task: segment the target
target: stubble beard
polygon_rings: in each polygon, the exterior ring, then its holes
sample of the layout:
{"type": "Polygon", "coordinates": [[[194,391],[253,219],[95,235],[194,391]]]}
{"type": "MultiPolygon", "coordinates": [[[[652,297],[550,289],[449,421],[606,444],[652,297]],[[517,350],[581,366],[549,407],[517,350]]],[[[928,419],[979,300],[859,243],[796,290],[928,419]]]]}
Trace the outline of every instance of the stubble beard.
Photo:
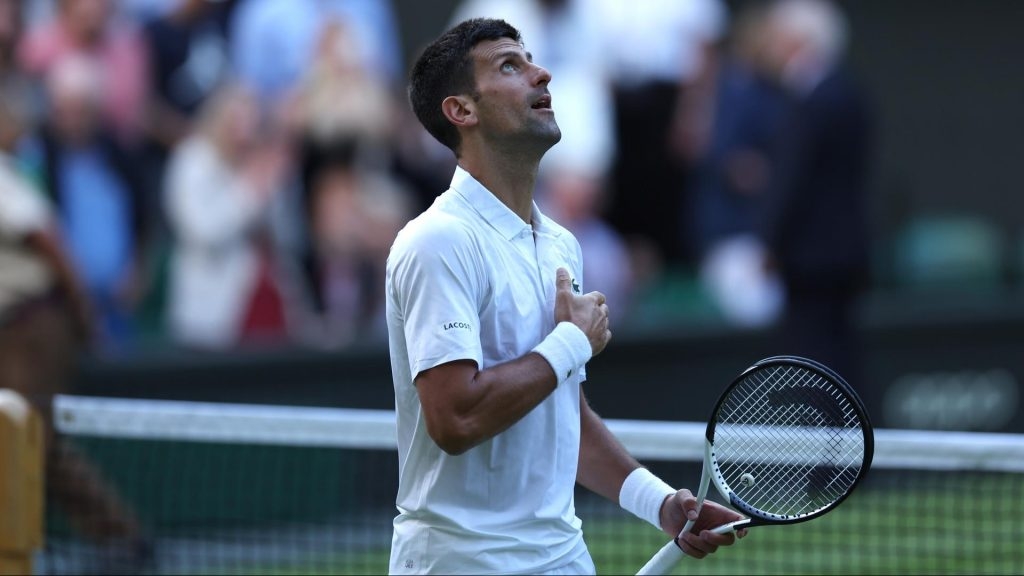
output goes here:
{"type": "Polygon", "coordinates": [[[535,149],[542,155],[560,141],[562,136],[561,132],[553,116],[549,119],[545,120],[534,119],[530,122],[524,135],[524,140],[530,142],[535,149]]]}
{"type": "Polygon", "coordinates": [[[490,134],[490,139],[495,147],[515,156],[534,156],[539,160],[547,151],[561,140],[562,135],[553,114],[548,117],[540,117],[532,115],[522,118],[517,128],[495,131],[490,134]]]}

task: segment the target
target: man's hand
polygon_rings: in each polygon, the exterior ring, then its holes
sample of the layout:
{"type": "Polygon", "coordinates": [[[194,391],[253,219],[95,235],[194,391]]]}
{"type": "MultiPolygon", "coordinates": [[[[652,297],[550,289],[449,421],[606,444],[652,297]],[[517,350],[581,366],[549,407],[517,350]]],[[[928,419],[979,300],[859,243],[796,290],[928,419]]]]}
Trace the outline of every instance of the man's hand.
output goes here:
{"type": "Polygon", "coordinates": [[[728,523],[743,519],[743,515],[709,500],[705,500],[698,516],[696,499],[689,490],[683,489],[665,499],[660,512],[660,520],[662,529],[673,538],[679,537],[677,543],[686,554],[697,559],[704,558],[707,554],[714,553],[719,546],[732,545],[737,538],[743,538],[746,534],[746,529],[741,529],[735,533],[715,534],[711,530],[728,523]],[[687,519],[696,517],[696,522],[688,533],[680,534],[687,519]]]}
{"type": "Polygon", "coordinates": [[[588,336],[592,349],[592,355],[596,356],[604,349],[611,337],[609,326],[608,308],[605,296],[601,293],[596,291],[580,296],[575,295],[572,291],[570,273],[564,268],[559,268],[556,273],[555,323],[569,321],[576,325],[588,336]]]}

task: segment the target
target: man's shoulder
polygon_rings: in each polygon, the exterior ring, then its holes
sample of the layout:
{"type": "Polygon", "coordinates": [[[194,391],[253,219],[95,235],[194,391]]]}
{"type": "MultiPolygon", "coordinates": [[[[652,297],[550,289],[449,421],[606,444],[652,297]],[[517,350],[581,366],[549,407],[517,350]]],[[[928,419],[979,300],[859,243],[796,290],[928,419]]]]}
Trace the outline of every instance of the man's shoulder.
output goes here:
{"type": "Polygon", "coordinates": [[[464,215],[453,209],[449,191],[441,195],[434,204],[415,218],[409,221],[398,234],[392,249],[392,254],[424,251],[435,252],[461,247],[475,243],[475,234],[472,225],[464,215]]]}

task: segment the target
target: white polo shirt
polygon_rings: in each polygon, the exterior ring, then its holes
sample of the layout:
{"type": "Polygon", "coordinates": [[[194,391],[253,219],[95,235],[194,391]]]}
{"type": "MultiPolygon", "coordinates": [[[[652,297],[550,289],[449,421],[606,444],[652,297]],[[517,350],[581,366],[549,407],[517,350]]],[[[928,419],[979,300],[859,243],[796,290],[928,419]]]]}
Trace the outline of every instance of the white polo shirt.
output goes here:
{"type": "Polygon", "coordinates": [[[555,271],[561,266],[569,270],[576,290],[582,283],[582,256],[574,236],[532,207],[532,228],[465,171],[457,167],[450,188],[399,233],[389,255],[386,278],[387,316],[396,402],[400,475],[390,568],[391,573],[535,573],[556,568],[579,557],[586,550],[573,498],[580,442],[580,383],[586,378],[584,369],[557,389],[525,417],[504,432],[458,456],[446,454],[428,435],[414,379],[419,372],[453,360],[470,359],[482,369],[525,355],[554,328],[555,271]]]}

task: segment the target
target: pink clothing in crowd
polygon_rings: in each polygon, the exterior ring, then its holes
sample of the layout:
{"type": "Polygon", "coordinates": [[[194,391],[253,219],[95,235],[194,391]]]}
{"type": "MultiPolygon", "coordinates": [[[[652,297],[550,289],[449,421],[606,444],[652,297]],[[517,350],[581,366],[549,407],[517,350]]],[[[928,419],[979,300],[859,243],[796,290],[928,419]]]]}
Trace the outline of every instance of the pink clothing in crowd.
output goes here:
{"type": "Polygon", "coordinates": [[[104,120],[109,128],[120,137],[128,141],[134,140],[139,134],[143,118],[148,74],[147,67],[146,46],[141,35],[134,28],[120,24],[110,24],[101,40],[94,45],[83,45],[73,37],[59,18],[34,28],[23,38],[18,55],[19,63],[27,72],[44,78],[55,64],[68,55],[79,53],[95,59],[103,73],[101,105],[104,120]]]}

